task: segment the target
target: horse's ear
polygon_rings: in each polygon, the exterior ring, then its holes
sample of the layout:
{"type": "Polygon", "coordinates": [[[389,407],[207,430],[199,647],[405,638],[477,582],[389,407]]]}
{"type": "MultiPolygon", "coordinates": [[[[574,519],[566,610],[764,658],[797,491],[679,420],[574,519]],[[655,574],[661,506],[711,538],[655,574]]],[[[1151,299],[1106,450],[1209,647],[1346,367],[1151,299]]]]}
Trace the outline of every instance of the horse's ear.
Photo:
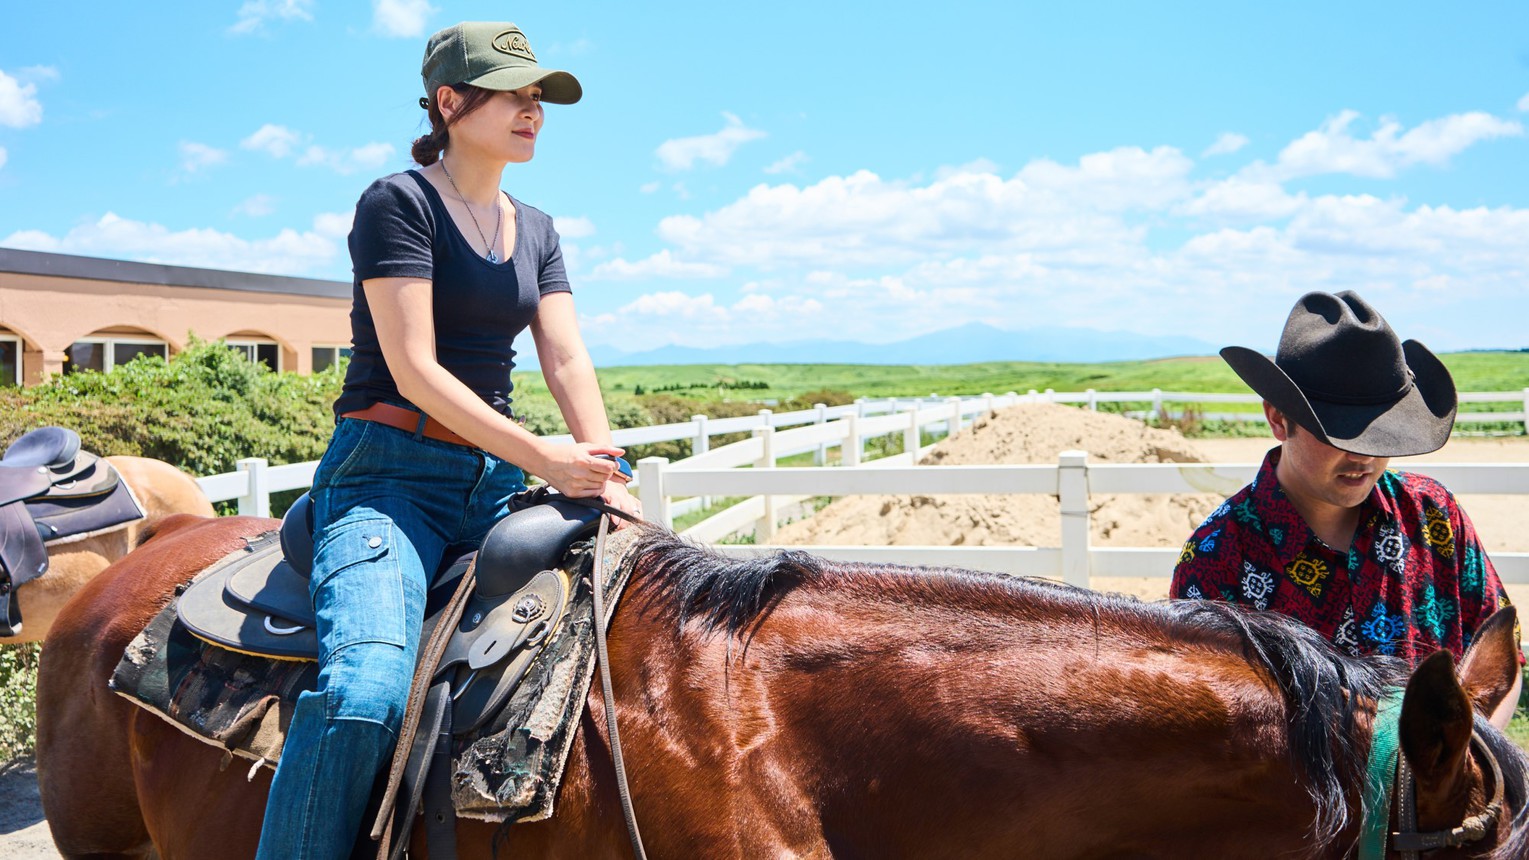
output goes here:
{"type": "Polygon", "coordinates": [[[1490,717],[1512,689],[1519,671],[1515,629],[1517,620],[1515,607],[1509,606],[1495,612],[1476,632],[1472,644],[1463,657],[1458,671],[1459,679],[1477,712],[1490,717]]]}
{"type": "Polygon", "coordinates": [[[1456,678],[1453,657],[1448,651],[1438,651],[1426,658],[1416,669],[1407,684],[1400,720],[1401,747],[1416,775],[1420,786],[1441,786],[1461,773],[1472,729],[1473,718],[1470,700],[1456,678]]]}

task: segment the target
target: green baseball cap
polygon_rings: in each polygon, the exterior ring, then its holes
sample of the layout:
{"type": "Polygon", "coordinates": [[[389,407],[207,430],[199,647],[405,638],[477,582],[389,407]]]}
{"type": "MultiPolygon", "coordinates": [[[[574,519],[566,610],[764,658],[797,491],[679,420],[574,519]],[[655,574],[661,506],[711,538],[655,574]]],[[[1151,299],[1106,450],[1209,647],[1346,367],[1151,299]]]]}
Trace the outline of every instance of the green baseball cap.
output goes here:
{"type": "Polygon", "coordinates": [[[428,98],[440,87],[463,83],[492,90],[509,91],[537,83],[541,84],[543,101],[559,104],[573,104],[580,100],[583,90],[576,78],[567,72],[540,67],[524,34],[515,24],[506,22],[463,22],[435,33],[428,41],[422,67],[422,75],[428,98]]]}

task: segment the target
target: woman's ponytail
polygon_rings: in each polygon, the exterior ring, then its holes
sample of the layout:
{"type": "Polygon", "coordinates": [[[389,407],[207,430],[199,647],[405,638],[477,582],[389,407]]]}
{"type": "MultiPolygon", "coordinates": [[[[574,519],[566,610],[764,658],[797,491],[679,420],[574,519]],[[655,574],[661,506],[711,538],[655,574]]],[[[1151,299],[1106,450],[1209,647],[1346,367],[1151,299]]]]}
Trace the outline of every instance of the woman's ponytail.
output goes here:
{"type": "Polygon", "coordinates": [[[428,133],[414,140],[411,147],[411,155],[414,161],[422,166],[428,166],[439,160],[442,152],[449,146],[449,129],[452,124],[474,111],[494,95],[495,91],[465,84],[456,84],[451,87],[463,96],[462,103],[450,121],[446,120],[440,110],[438,100],[433,93],[430,98],[420,98],[420,105],[426,109],[431,128],[428,133]]]}

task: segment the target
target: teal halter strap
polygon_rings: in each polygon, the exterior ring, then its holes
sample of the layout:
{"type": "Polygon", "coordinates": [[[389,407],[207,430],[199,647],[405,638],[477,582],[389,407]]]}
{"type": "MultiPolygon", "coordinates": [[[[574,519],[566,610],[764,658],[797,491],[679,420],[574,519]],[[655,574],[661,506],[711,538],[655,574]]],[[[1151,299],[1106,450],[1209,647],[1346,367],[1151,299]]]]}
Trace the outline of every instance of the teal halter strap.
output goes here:
{"type": "Polygon", "coordinates": [[[1394,779],[1399,751],[1399,721],[1405,690],[1400,687],[1392,687],[1378,700],[1363,799],[1363,819],[1358,856],[1359,860],[1384,860],[1394,779]]]}

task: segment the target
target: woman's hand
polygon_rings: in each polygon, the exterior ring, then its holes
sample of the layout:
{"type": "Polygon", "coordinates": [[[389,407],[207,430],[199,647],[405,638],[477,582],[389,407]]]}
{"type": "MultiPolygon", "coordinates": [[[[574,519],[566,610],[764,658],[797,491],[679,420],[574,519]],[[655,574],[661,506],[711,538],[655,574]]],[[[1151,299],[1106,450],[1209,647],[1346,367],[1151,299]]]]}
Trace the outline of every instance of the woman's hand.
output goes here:
{"type": "Polygon", "coordinates": [[[624,449],[585,443],[547,445],[542,449],[542,463],[531,471],[561,493],[572,498],[588,498],[602,495],[617,467],[614,461],[597,456],[603,454],[620,457],[624,449]]]}
{"type": "MultiPolygon", "coordinates": [[[[637,518],[642,520],[642,507],[640,501],[631,495],[620,475],[618,475],[607,483],[603,496],[606,503],[637,518]]],[[[613,516],[612,520],[616,529],[620,529],[633,524],[629,521],[620,517],[613,516]]]]}

